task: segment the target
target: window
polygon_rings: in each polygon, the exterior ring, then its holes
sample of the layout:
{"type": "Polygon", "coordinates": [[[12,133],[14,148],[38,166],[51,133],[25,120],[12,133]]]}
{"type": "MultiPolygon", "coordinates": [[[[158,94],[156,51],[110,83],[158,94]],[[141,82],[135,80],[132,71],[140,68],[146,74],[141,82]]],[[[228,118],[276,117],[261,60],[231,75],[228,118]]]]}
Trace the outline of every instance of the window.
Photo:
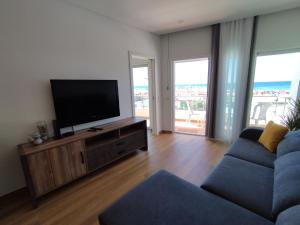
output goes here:
{"type": "Polygon", "coordinates": [[[256,61],[255,75],[254,80],[250,114],[249,117],[249,125],[260,126],[265,126],[268,121],[272,120],[277,123],[281,123],[282,118],[286,113],[288,109],[288,104],[292,99],[296,99],[299,92],[300,70],[300,52],[287,53],[257,56],[256,61]]]}

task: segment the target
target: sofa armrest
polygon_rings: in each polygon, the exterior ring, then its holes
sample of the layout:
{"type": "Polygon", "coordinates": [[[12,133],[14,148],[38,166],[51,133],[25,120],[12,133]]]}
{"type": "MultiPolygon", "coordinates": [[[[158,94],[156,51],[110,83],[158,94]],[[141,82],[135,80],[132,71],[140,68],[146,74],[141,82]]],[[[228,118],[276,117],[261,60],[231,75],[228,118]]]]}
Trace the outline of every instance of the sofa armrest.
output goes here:
{"type": "Polygon", "coordinates": [[[244,129],[242,132],[241,132],[239,137],[241,138],[245,138],[256,142],[257,140],[258,142],[258,140],[261,135],[263,131],[263,128],[255,127],[250,128],[252,127],[244,129]]]}

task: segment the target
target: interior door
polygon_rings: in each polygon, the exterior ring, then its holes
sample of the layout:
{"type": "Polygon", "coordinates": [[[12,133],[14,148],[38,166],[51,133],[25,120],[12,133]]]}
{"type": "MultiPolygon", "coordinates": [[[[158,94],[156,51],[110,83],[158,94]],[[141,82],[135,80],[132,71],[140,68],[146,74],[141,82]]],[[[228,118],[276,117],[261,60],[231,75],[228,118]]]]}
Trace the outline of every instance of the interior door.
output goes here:
{"type": "Polygon", "coordinates": [[[131,78],[132,100],[132,106],[133,116],[144,118],[147,122],[147,127],[150,131],[154,131],[156,134],[156,124],[155,117],[156,119],[155,94],[155,90],[154,83],[155,85],[154,66],[154,59],[147,57],[134,55],[130,54],[130,68],[131,78]]]}
{"type": "Polygon", "coordinates": [[[134,95],[134,115],[138,117],[141,117],[147,120],[147,127],[151,129],[150,114],[150,101],[149,80],[149,67],[146,63],[145,65],[138,66],[136,66],[132,68],[133,83],[134,95]]]}

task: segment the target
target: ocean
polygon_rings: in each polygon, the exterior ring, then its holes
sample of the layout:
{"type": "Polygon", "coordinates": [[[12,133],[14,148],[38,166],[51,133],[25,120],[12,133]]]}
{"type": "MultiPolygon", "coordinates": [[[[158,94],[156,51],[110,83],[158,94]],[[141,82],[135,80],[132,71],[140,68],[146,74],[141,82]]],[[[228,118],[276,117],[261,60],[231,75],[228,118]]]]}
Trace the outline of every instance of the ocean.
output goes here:
{"type": "Polygon", "coordinates": [[[278,91],[283,90],[290,90],[291,86],[291,81],[280,81],[276,82],[255,82],[254,85],[254,90],[261,91],[269,91],[274,90],[278,91]]]}
{"type": "MultiPolygon", "coordinates": [[[[281,91],[290,90],[291,86],[291,81],[278,81],[274,82],[255,82],[254,85],[254,91],[281,91]]],[[[201,90],[206,90],[207,86],[207,84],[193,84],[189,85],[185,84],[179,84],[181,85],[176,85],[176,87],[181,89],[188,88],[197,88],[201,90]]],[[[147,90],[147,86],[135,86],[134,89],[137,90],[147,90]]]]}

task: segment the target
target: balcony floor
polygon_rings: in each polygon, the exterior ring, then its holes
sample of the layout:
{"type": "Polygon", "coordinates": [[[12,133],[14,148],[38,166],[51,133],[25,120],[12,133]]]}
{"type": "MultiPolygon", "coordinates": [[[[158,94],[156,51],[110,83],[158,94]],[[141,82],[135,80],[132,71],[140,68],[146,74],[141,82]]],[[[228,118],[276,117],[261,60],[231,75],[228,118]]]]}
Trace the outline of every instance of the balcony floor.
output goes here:
{"type": "Polygon", "coordinates": [[[175,132],[184,133],[199,135],[205,135],[205,122],[199,122],[201,123],[194,121],[187,122],[180,120],[176,120],[175,123],[175,132]]]}
{"type": "MultiPolygon", "coordinates": [[[[204,112],[203,115],[199,115],[193,116],[193,117],[189,122],[188,119],[187,113],[181,113],[187,111],[176,111],[176,118],[177,116],[175,123],[175,132],[191,134],[198,135],[205,135],[205,128],[206,124],[204,120],[203,119],[205,116],[204,112]]],[[[143,118],[147,120],[147,125],[149,126],[150,125],[149,116],[149,110],[150,109],[147,108],[143,109],[139,109],[135,111],[136,116],[143,118]]]]}

